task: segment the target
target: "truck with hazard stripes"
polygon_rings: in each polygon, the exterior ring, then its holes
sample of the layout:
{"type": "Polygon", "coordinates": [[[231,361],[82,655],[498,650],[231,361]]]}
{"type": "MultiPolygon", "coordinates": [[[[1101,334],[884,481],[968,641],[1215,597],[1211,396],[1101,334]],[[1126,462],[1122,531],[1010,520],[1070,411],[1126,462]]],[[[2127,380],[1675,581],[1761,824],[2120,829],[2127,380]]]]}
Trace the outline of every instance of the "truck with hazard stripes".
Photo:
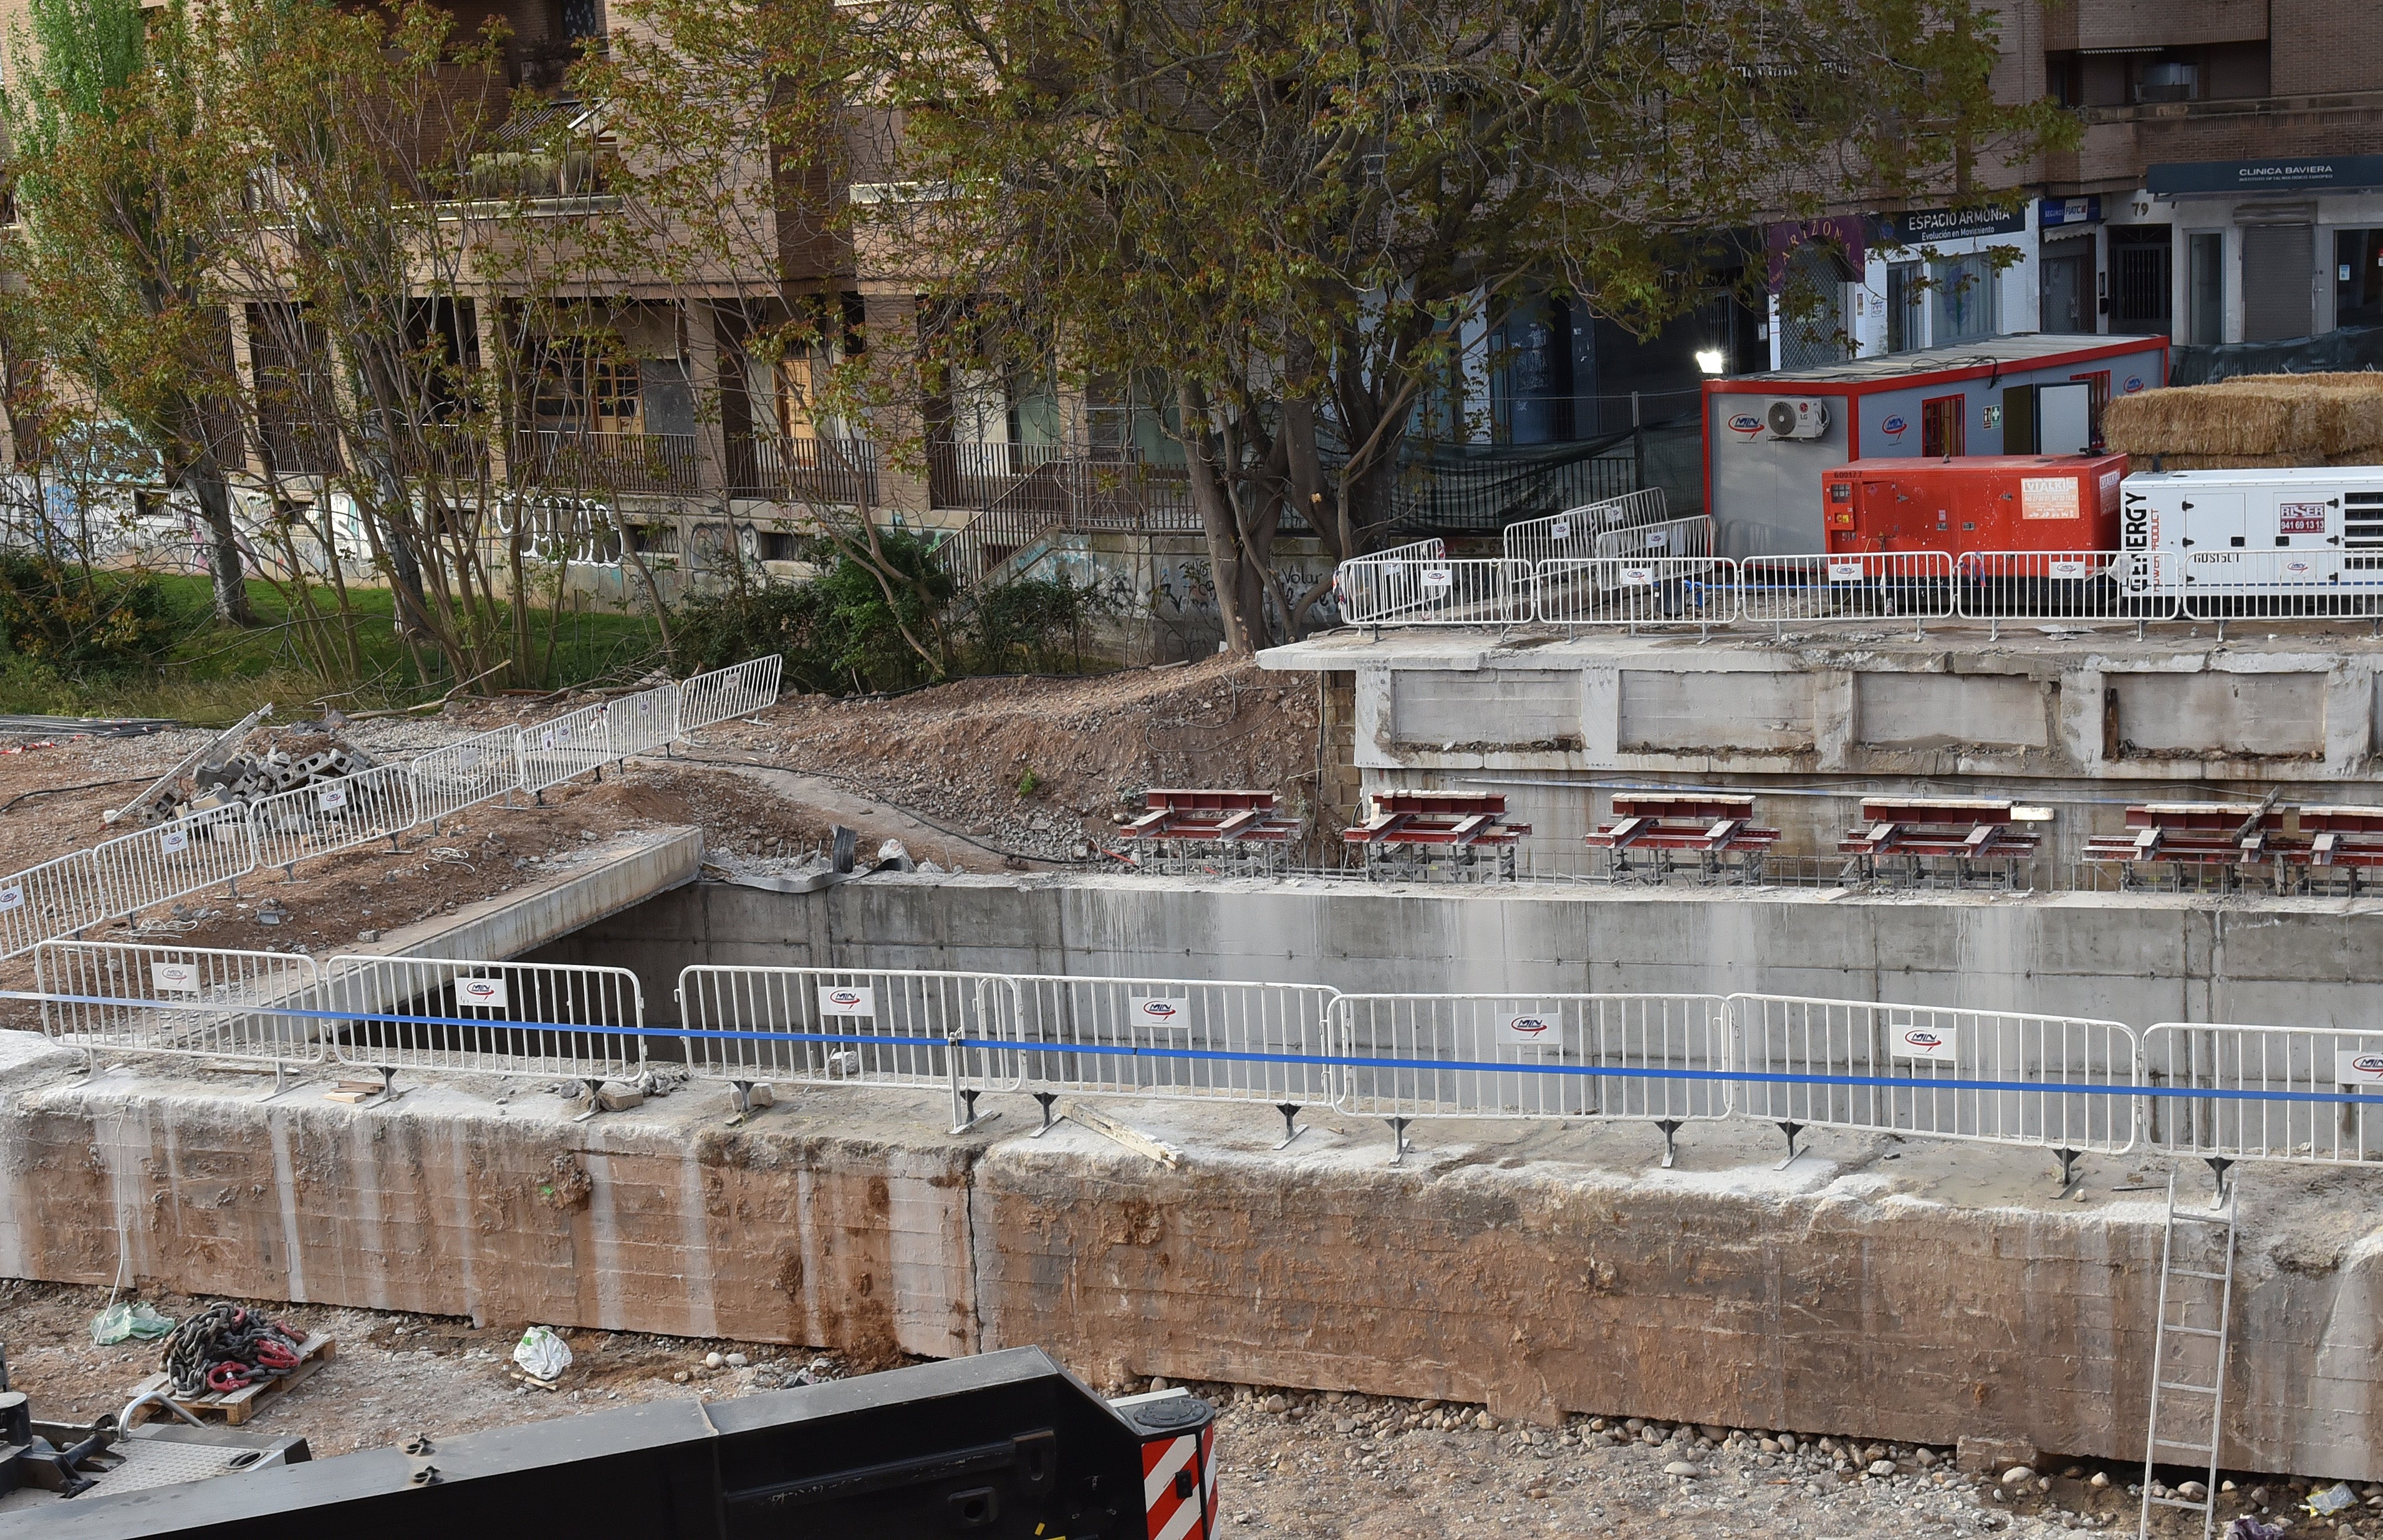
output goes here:
{"type": "Polygon", "coordinates": [[[715,1402],[687,1398],[453,1436],[427,1428],[396,1447],[110,1495],[104,1478],[43,1508],[35,1520],[45,1540],[170,1536],[228,1540],[520,1540],[549,1534],[634,1536],[638,1540],[894,1540],[948,1535],[969,1540],[1213,1540],[1216,1488],[1214,1410],[1180,1388],[1105,1400],[1037,1349],[1024,1348],[715,1402]]]}

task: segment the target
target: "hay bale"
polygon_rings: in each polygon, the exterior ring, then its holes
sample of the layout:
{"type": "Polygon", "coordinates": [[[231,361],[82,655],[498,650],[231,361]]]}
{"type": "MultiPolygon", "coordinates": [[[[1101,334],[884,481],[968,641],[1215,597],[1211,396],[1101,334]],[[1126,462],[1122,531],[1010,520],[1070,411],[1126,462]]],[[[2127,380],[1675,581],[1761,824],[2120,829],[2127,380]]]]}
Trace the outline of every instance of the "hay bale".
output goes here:
{"type": "Polygon", "coordinates": [[[2210,385],[2154,390],[2112,400],[2105,410],[2104,433],[2110,449],[2147,462],[2157,454],[2169,468],[2182,469],[2181,460],[2226,461],[2190,468],[2242,468],[2369,462],[2383,458],[2383,373],[2243,376],[2210,385]]]}

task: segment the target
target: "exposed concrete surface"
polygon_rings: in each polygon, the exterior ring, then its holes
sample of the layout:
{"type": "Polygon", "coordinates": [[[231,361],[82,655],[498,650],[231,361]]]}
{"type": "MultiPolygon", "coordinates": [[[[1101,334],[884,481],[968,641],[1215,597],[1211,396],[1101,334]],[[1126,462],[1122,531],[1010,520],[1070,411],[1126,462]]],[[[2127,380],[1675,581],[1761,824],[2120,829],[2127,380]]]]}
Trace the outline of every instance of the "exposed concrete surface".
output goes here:
{"type": "MultiPolygon", "coordinates": [[[[560,1099],[485,1079],[419,1085],[389,1105],[327,1104],[314,1084],[270,1101],[257,1078],[140,1064],[83,1079],[39,1040],[0,1033],[0,1273],[103,1284],[117,1274],[119,1232],[130,1275],[186,1290],[449,1314],[940,1355],[1035,1341],[1094,1375],[1164,1374],[1485,1401],[1499,1413],[1546,1419],[1562,1410],[1950,1443],[1964,1435],[2011,1437],[2074,1456],[2139,1454],[2160,1242],[2159,1197],[2159,1172],[2121,1159],[2090,1162],[2084,1201],[2060,1201],[2041,1155],[1822,1132],[1784,1173],[1775,1138],[1741,1127],[1692,1127],[1677,1171],[1655,1169],[1659,1140],[1646,1126],[1429,1125],[1401,1169],[1379,1126],[1327,1115],[1291,1150],[1277,1154],[1270,1110],[1113,1101],[1104,1108],[1185,1152],[1168,1170],[1068,1125],[1035,1140],[1030,1103],[1004,1097],[1006,1116],[969,1138],[942,1133],[937,1096],[797,1090],[751,1125],[731,1128],[728,1089],[707,1085],[578,1125],[560,1099]],[[587,1175],[584,1198],[553,1196],[558,1161],[587,1175]]],[[[2360,1479],[2383,1475],[2377,1174],[2267,1169],[2248,1174],[2226,1465],[2360,1479]]]]}
{"type": "Polygon", "coordinates": [[[698,828],[670,828],[648,832],[624,833],[575,857],[592,868],[549,885],[503,893],[426,921],[385,933],[378,942],[338,948],[352,954],[488,960],[513,958],[696,879],[703,850],[703,832],[698,828]]]}
{"type": "MultiPolygon", "coordinates": [[[[2236,622],[2221,644],[2213,623],[2155,626],[2139,642],[2130,624],[1957,626],[1931,622],[1924,636],[1885,620],[1774,635],[1743,627],[1700,643],[1694,633],[1412,628],[1335,632],[1260,655],[1267,670],[1344,673],[1353,680],[1352,758],[1365,786],[1501,790],[1515,819],[1534,825],[1525,848],[1562,869],[1586,869],[1579,838],[1609,812],[1606,797],[1580,785],[1535,787],[1534,782],[1596,779],[1630,784],[1841,786],[1846,794],[1936,789],[1945,795],[2005,795],[2054,803],[2061,815],[2043,832],[2047,859],[2078,860],[2087,834],[2118,830],[2126,800],[2282,791],[2285,801],[2377,802],[2377,755],[2383,743],[2383,641],[2361,626],[2236,622]]],[[[1783,829],[1782,855],[1828,855],[1852,813],[1846,799],[1764,801],[1760,821],[1783,829]]]]}
{"type": "Polygon", "coordinates": [[[2365,1028],[2383,976],[2383,899],[2244,897],[2219,901],[2171,894],[1869,894],[1825,889],[1743,893],[1544,884],[1398,886],[1358,881],[1191,880],[1119,876],[880,874],[805,894],[703,882],[678,889],[539,952],[541,960],[615,963],[640,973],[651,1021],[673,1020],[677,970],[691,964],[859,967],[1324,983],[1349,992],[1764,992],[2077,1016],[2143,1027],[2170,1020],[2365,1028]]]}

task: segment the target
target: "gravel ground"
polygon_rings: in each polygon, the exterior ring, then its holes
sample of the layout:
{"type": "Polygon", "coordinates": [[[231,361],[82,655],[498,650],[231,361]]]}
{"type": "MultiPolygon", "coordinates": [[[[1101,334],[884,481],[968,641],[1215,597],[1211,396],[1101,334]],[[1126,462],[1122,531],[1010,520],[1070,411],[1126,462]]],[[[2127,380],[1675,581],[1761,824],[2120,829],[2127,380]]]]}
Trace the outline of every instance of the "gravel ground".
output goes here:
{"type": "MultiPolygon", "coordinates": [[[[2046,1459],[2043,1472],[1957,1470],[1953,1450],[1780,1430],[1737,1430],[1574,1416],[1560,1430],[1499,1422],[1478,1406],[1196,1382],[1189,1387],[1218,1408],[1220,1534],[1340,1540],[1422,1540],[1510,1534],[1685,1540],[1908,1540],[1911,1536],[1987,1534],[2055,1540],[2133,1532],[2139,1468],[2046,1459]]],[[[452,1434],[674,1397],[727,1398],[890,1365],[857,1365],[795,1348],[574,1329],[564,1332],[575,1360],[553,1392],[520,1384],[508,1359],[521,1326],[362,1311],[269,1305],[266,1310],[339,1341],[337,1360],[250,1424],[260,1433],[303,1433],[318,1457],[393,1443],[416,1431],[452,1434]]],[[[154,1366],[154,1346],[90,1347],[86,1327],[108,1298],[102,1288],[0,1282],[0,1315],[13,1383],[46,1419],[85,1419],[115,1408],[154,1366]]],[[[2354,1519],[2309,1518],[2307,1480],[2243,1474],[2220,1495],[2220,1520],[2254,1512],[2295,1536],[2383,1536],[2383,1485],[2359,1487],[2354,1519]]],[[[2198,1522],[2167,1512],[2154,1526],[2163,1540],[2199,1534],[2198,1522]]],[[[179,1316],[204,1301],[152,1295],[161,1312],[179,1316]]],[[[1164,1386],[1108,1386],[1110,1394],[1164,1386]]]]}

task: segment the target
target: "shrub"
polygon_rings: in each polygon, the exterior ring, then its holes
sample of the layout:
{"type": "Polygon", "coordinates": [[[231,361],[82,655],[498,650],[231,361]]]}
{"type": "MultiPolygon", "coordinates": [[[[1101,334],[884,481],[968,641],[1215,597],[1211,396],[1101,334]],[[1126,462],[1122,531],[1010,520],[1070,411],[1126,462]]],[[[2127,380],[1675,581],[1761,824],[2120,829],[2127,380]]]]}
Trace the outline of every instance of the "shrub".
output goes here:
{"type": "Polygon", "coordinates": [[[60,561],[43,554],[17,550],[0,552],[0,646],[11,654],[62,671],[114,671],[160,663],[185,623],[162,584],[150,573],[107,573],[60,561]]]}

